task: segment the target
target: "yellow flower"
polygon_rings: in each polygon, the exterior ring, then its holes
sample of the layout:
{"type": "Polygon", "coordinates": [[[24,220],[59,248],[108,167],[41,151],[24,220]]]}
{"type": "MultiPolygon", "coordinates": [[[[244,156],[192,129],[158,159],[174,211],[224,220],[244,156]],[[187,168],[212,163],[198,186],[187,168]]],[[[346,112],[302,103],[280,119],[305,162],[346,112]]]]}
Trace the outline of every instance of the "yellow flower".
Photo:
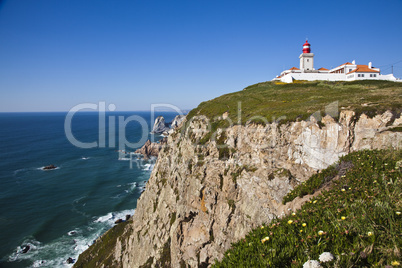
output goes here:
{"type": "Polygon", "coordinates": [[[300,233],[304,232],[302,231],[304,230],[300,230],[300,233]]]}
{"type": "Polygon", "coordinates": [[[324,233],[321,229],[318,233],[319,236],[320,234],[320,236],[324,234],[324,233]]]}
{"type": "Polygon", "coordinates": [[[375,181],[374,179],[373,183],[377,183],[376,179],[375,181]]]}
{"type": "Polygon", "coordinates": [[[373,234],[373,232],[368,232],[367,234],[368,236],[372,236],[373,234]]]}
{"type": "Polygon", "coordinates": [[[306,223],[303,223],[302,226],[305,227],[306,227],[306,223]]]}
{"type": "Polygon", "coordinates": [[[396,212],[397,215],[401,215],[401,212],[399,211],[396,212]]]}
{"type": "Polygon", "coordinates": [[[317,203],[317,200],[315,200],[314,199],[313,204],[317,203]]]}
{"type": "Polygon", "coordinates": [[[263,243],[264,243],[269,240],[269,237],[268,236],[264,238],[260,241],[263,243]]]}
{"type": "Polygon", "coordinates": [[[262,226],[259,228],[264,229],[264,226],[262,226]]]}
{"type": "Polygon", "coordinates": [[[342,215],[341,220],[345,220],[346,218],[347,217],[343,216],[342,215]]]}
{"type": "Polygon", "coordinates": [[[288,224],[292,224],[293,222],[294,221],[290,220],[289,219],[288,224]]]}
{"type": "Polygon", "coordinates": [[[292,215],[295,216],[297,214],[293,212],[292,215]]]}
{"type": "Polygon", "coordinates": [[[401,264],[399,262],[395,260],[396,261],[392,261],[391,264],[393,266],[398,266],[401,264]]]}
{"type": "Polygon", "coordinates": [[[343,192],[346,190],[343,188],[340,190],[343,192]]]}

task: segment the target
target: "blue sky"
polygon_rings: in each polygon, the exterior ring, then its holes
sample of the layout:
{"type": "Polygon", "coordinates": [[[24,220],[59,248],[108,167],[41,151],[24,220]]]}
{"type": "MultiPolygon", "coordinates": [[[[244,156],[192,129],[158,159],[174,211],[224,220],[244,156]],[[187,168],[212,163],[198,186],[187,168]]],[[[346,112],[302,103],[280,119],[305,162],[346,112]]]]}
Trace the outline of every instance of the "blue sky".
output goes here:
{"type": "Polygon", "coordinates": [[[270,80],[283,70],[298,65],[303,42],[307,36],[315,54],[315,67],[333,67],[354,59],[359,64],[366,64],[371,61],[385,73],[391,73],[390,64],[400,61],[394,67],[394,75],[402,78],[402,37],[400,33],[402,26],[402,0],[371,1],[284,1],[252,0],[248,1],[226,0],[131,0],[124,1],[62,0],[0,0],[0,112],[27,111],[66,111],[80,103],[104,101],[115,104],[119,111],[140,110],[149,110],[152,103],[169,103],[184,109],[194,108],[201,102],[214,98],[223,94],[240,90],[249,85],[270,80]]]}

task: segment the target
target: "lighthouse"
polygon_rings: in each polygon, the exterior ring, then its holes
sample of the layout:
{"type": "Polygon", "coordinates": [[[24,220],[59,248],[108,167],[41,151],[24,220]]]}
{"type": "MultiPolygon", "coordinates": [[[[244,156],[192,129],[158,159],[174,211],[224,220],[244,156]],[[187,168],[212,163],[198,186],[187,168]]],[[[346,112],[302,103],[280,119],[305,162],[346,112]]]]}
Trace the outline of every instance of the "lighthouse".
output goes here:
{"type": "Polygon", "coordinates": [[[299,56],[300,60],[300,70],[303,72],[310,72],[314,71],[314,55],[311,51],[310,45],[307,40],[306,41],[303,45],[303,47],[302,54],[299,56]]]}

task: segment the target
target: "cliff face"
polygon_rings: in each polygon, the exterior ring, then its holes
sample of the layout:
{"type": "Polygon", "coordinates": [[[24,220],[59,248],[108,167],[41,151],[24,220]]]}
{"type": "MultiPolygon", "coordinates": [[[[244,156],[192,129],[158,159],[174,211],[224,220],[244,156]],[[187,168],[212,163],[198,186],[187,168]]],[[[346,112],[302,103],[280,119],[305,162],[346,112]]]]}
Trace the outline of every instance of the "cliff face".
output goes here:
{"type": "Polygon", "coordinates": [[[233,242],[242,238],[252,229],[286,212],[288,208],[282,205],[282,198],[296,185],[302,182],[314,173],[336,162],[339,157],[353,151],[367,149],[400,148],[402,144],[402,133],[390,130],[402,123],[400,115],[396,118],[389,111],[371,118],[363,114],[357,118],[353,111],[342,111],[337,122],[329,116],[324,117],[319,126],[313,117],[308,121],[280,124],[234,126],[224,130],[217,130],[216,140],[198,146],[195,141],[205,135],[206,123],[201,119],[192,121],[184,136],[177,131],[168,137],[167,146],[161,150],[157,163],[147,184],[146,190],[140,198],[133,220],[125,225],[123,234],[120,235],[109,254],[108,263],[120,267],[135,267],[152,265],[179,267],[185,265],[206,267],[216,259],[220,259],[233,242]]]}

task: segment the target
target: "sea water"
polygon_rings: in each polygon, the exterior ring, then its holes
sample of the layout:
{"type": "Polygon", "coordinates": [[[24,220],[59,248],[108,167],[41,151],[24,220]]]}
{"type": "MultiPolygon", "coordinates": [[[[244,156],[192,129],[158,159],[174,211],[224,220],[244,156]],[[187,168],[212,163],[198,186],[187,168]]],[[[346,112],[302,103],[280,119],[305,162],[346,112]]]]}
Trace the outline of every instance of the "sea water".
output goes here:
{"type": "MultiPolygon", "coordinates": [[[[126,215],[134,215],[137,201],[151,173],[154,161],[137,160],[131,161],[129,156],[117,152],[122,148],[118,137],[124,135],[128,142],[139,143],[145,132],[146,138],[158,140],[162,137],[149,134],[152,123],[150,119],[163,114],[167,123],[172,121],[176,114],[171,112],[161,112],[153,116],[148,112],[124,112],[106,113],[104,129],[97,112],[81,112],[74,115],[71,128],[74,139],[83,142],[98,142],[98,146],[86,149],[75,146],[66,138],[65,125],[66,113],[0,113],[0,257],[0,267],[71,267],[65,262],[69,258],[77,259],[78,255],[92,244],[94,240],[111,227],[117,219],[125,219],[126,215]],[[124,126],[125,133],[121,133],[122,129],[119,125],[119,118],[126,119],[133,115],[143,118],[147,125],[147,129],[134,120],[124,126]],[[104,131],[106,143],[102,145],[99,133],[104,131]],[[52,170],[43,170],[43,167],[52,164],[58,167],[52,170]],[[23,253],[24,246],[29,246],[28,252],[23,253]],[[116,141],[108,139],[114,136],[116,141]]],[[[123,148],[127,152],[136,150],[127,146],[123,148]]]]}

